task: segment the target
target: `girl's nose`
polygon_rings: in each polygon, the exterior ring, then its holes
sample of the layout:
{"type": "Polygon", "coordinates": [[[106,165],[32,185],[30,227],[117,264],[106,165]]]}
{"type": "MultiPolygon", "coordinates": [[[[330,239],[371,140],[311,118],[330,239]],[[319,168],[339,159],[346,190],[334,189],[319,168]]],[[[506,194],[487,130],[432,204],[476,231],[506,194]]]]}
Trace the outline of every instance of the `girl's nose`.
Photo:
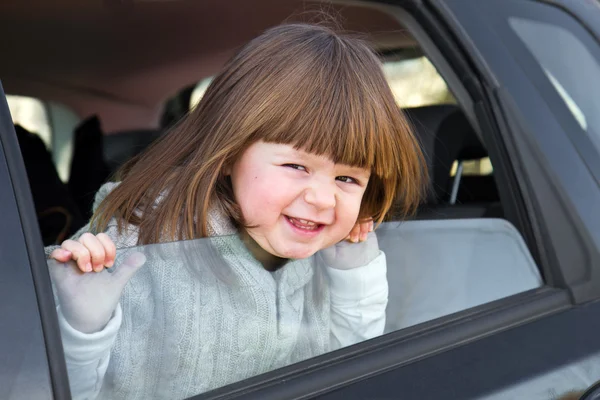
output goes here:
{"type": "Polygon", "coordinates": [[[309,204],[315,207],[320,210],[329,209],[334,208],[336,205],[335,188],[330,187],[333,185],[320,184],[322,185],[318,185],[312,186],[306,189],[304,193],[304,200],[309,204]]]}

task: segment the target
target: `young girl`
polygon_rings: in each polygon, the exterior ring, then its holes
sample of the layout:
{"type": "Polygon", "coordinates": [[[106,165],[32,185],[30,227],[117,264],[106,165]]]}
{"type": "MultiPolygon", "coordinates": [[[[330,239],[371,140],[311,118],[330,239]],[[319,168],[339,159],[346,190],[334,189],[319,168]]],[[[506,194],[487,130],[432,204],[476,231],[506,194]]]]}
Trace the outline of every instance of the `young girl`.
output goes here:
{"type": "Polygon", "coordinates": [[[123,167],[119,183],[106,183],[98,193],[91,223],[59,248],[46,249],[53,259],[65,264],[50,265],[73,398],[145,399],[154,398],[183,398],[383,334],[388,289],[384,254],[378,248],[372,221],[381,222],[394,203],[406,214],[414,210],[422,195],[426,173],[420,148],[396,104],[374,53],[360,39],[319,26],[291,24],[272,28],[245,46],[217,75],[199,104],[184,120],[140,158],[123,167]],[[116,249],[145,245],[119,257],[122,262],[114,268],[116,249]],[[308,260],[318,251],[323,265],[308,260]]]}

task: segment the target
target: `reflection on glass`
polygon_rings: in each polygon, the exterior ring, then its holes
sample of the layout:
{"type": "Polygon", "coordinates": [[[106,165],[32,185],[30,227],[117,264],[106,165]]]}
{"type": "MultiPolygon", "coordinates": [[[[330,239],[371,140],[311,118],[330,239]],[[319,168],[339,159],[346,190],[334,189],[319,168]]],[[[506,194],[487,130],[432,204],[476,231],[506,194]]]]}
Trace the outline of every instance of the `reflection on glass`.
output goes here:
{"type": "Polygon", "coordinates": [[[522,18],[514,17],[509,18],[509,25],[520,38],[539,64],[551,83],[583,130],[587,132],[593,143],[600,149],[600,101],[597,94],[600,90],[600,59],[590,49],[597,50],[597,44],[581,26],[561,11],[555,10],[565,22],[564,26],[522,18]]]}
{"type": "Polygon", "coordinates": [[[55,289],[71,388],[76,398],[185,398],[397,330],[541,286],[540,275],[520,235],[509,222],[501,220],[469,220],[416,221],[383,224],[369,239],[378,241],[381,252],[369,265],[347,270],[329,268],[332,249],[326,249],[307,259],[290,261],[275,272],[266,271],[252,256],[237,235],[119,249],[115,267],[100,273],[81,274],[73,265],[48,262],[55,289]]]}
{"type": "Polygon", "coordinates": [[[323,264],[324,257],[320,254],[305,260],[292,260],[275,272],[266,271],[252,256],[237,235],[152,245],[118,250],[116,266],[102,272],[81,274],[73,265],[50,263],[50,269],[57,295],[63,338],[71,385],[77,397],[94,397],[99,389],[99,398],[184,398],[374,337],[383,333],[387,288],[385,281],[385,257],[379,257],[366,267],[348,270],[333,270],[323,264]],[[362,284],[373,281],[368,287],[345,287],[345,281],[362,284]],[[366,270],[371,276],[362,277],[366,270]],[[338,283],[329,284],[330,278],[338,283]]]}

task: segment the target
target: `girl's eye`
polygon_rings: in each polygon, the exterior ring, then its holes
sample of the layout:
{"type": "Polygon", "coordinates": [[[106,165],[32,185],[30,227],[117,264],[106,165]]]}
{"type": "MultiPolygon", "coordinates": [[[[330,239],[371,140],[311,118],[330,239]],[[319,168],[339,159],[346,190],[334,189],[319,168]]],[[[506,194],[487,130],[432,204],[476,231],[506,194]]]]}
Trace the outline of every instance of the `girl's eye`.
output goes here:
{"type": "Polygon", "coordinates": [[[306,168],[303,166],[296,164],[284,164],[285,167],[287,167],[301,171],[306,171],[306,168]]]}
{"type": "Polygon", "coordinates": [[[353,183],[357,184],[358,182],[357,180],[351,177],[347,176],[338,176],[336,179],[345,183],[353,183]]]}

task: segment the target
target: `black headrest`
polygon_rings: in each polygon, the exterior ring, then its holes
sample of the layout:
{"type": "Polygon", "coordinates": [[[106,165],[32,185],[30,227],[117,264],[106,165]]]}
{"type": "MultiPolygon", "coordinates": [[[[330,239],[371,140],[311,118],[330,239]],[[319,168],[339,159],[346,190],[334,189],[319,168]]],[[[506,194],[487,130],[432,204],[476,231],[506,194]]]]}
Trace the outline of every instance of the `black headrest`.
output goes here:
{"type": "Polygon", "coordinates": [[[59,244],[77,231],[85,222],[75,201],[72,197],[67,187],[61,180],[55,168],[51,154],[40,137],[16,124],[15,130],[27,174],[40,229],[44,245],[59,244]]]}
{"type": "Polygon", "coordinates": [[[155,140],[163,133],[159,130],[155,129],[140,129],[136,130],[131,130],[112,133],[105,136],[104,141],[104,156],[112,172],[114,172],[126,162],[143,151],[155,140]]]}
{"type": "Polygon", "coordinates": [[[454,160],[470,160],[483,158],[488,155],[464,114],[458,106],[450,105],[436,105],[415,108],[403,109],[405,114],[412,125],[424,151],[431,179],[432,189],[427,203],[438,203],[445,197],[449,190],[450,174],[454,160]]]}

